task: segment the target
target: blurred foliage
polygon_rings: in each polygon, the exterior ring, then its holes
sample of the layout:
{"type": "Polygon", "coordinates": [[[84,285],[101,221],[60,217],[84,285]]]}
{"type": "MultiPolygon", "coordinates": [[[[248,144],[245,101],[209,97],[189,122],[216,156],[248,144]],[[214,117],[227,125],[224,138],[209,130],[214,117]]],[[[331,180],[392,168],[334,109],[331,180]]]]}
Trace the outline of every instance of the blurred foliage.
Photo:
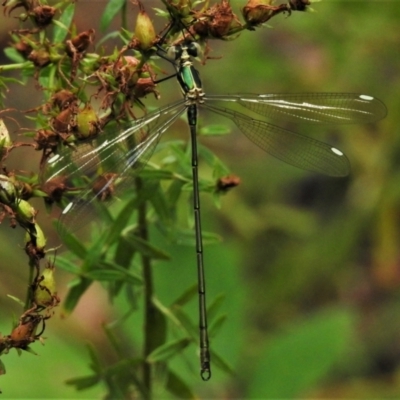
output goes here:
{"type": "MultiPolygon", "coordinates": [[[[297,13],[288,18],[282,15],[270,21],[272,27],[244,33],[235,41],[223,43],[210,41],[212,59],[199,68],[206,91],[213,93],[246,92],[359,92],[380,97],[390,110],[385,121],[372,126],[330,127],[324,130],[304,132],[341,148],[351,160],[353,172],[347,179],[327,178],[299,171],[267,156],[238,134],[202,140],[241,178],[242,184],[222,199],[221,209],[215,210],[210,196],[203,196],[204,228],[224,237],[224,243],[206,247],[207,288],[211,299],[226,298],[220,308],[227,318],[217,337],[212,338],[211,347],[234,367],[234,377],[214,369],[213,379],[206,384],[198,379],[196,347],[188,347],[170,363],[172,386],[176,373],[202,398],[350,398],[365,399],[400,398],[400,274],[399,167],[400,143],[398,110],[400,101],[397,91],[400,75],[398,22],[400,10],[396,1],[325,1],[312,5],[317,13],[297,13]]],[[[99,365],[110,366],[117,357],[100,325],[125,315],[134,306],[121,297],[114,300],[114,308],[109,308],[100,287],[92,287],[80,301],[75,316],[56,322],[53,318],[46,332],[49,338],[44,348],[34,347],[41,357],[26,355],[20,359],[10,353],[6,361],[7,375],[2,377],[0,386],[7,398],[97,398],[104,390],[77,392],[60,382],[80,376],[89,376],[88,361],[82,342],[87,340],[94,343],[88,348],[93,360],[93,347],[100,355],[99,365]]],[[[156,294],[163,304],[172,304],[196,279],[193,247],[168,242],[156,229],[150,229],[151,244],[168,252],[172,261],[158,261],[155,266],[156,294]]],[[[4,293],[23,293],[26,285],[25,270],[17,269],[25,263],[17,258],[16,251],[23,238],[3,227],[2,273],[1,286],[0,331],[5,331],[10,323],[9,302],[4,293]]],[[[142,335],[142,316],[139,310],[113,333],[127,346],[122,350],[128,353],[138,350],[142,335]]],[[[76,23],[78,27],[98,29],[103,3],[95,10],[91,2],[78,1],[76,23]]],[[[9,107],[29,109],[27,89],[15,86],[10,93],[9,107]]],[[[180,97],[174,81],[159,84],[163,105],[180,97]]],[[[198,306],[192,301],[184,311],[196,319],[198,306]]],[[[153,398],[169,398],[162,384],[156,390],[153,398]]],[[[222,123],[210,115],[203,115],[203,123],[222,123]]],[[[133,29],[134,7],[129,6],[129,26],[133,29]]],[[[243,2],[231,0],[236,13],[243,6],[243,2]]],[[[145,9],[153,5],[160,8],[160,2],[148,1],[145,9]]],[[[3,44],[10,27],[4,23],[3,44]]],[[[147,105],[159,107],[158,102],[149,98],[147,105]]],[[[60,275],[59,287],[70,278],[60,275]]],[[[183,203],[180,212],[186,216],[187,204],[183,203]]],[[[116,20],[110,30],[120,27],[116,20]]],[[[204,166],[202,174],[211,172],[204,166]]],[[[65,290],[59,294],[64,300],[65,290]]]]}

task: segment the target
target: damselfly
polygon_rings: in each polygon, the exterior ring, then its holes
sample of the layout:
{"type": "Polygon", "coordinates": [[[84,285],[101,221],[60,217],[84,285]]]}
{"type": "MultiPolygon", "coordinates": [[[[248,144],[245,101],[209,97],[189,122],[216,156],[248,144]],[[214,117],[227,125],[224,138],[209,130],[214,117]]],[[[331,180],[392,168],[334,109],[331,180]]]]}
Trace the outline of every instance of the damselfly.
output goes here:
{"type": "Polygon", "coordinates": [[[107,198],[113,191],[115,185],[122,181],[129,182],[131,173],[136,172],[146,164],[164,132],[186,111],[191,141],[191,161],[193,185],[193,202],[195,229],[198,281],[200,353],[201,376],[205,381],[211,377],[209,341],[207,327],[206,296],[198,176],[197,133],[197,113],[199,108],[208,110],[231,119],[248,138],[271,155],[299,168],[332,176],[346,176],[349,172],[349,162],[346,156],[338,149],[322,142],[299,134],[262,120],[257,119],[223,106],[232,103],[242,106],[259,115],[278,122],[301,122],[320,125],[324,124],[369,123],[377,121],[385,117],[387,112],[385,105],[379,100],[368,95],[347,93],[275,94],[252,94],[206,95],[203,90],[199,75],[192,62],[192,58],[197,56],[198,44],[193,41],[186,41],[169,49],[169,57],[173,56],[177,79],[183,93],[183,99],[152,112],[132,122],[131,126],[114,137],[102,136],[102,141],[97,147],[85,146],[79,149],[75,155],[54,156],[49,162],[53,171],[49,179],[53,179],[60,175],[66,175],[70,178],[82,175],[86,177],[102,163],[103,180],[98,182],[94,191],[93,183],[63,209],[60,221],[65,226],[79,226],[82,217],[93,202],[107,198]]]}

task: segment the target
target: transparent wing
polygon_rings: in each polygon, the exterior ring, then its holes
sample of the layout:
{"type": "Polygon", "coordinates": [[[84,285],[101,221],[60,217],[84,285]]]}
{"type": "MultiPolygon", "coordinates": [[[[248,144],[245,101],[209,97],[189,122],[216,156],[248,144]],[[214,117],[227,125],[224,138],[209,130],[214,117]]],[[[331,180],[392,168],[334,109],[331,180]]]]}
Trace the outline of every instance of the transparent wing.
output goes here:
{"type": "Polygon", "coordinates": [[[329,145],[311,138],[301,135],[279,127],[264,121],[257,120],[233,110],[220,107],[215,107],[205,103],[202,107],[231,119],[248,138],[261,148],[273,156],[285,162],[302,169],[321,173],[333,176],[345,176],[349,173],[350,165],[346,156],[339,150],[329,145]]]}
{"type": "Polygon", "coordinates": [[[207,95],[205,101],[225,101],[234,102],[243,106],[258,114],[276,121],[299,122],[303,122],[316,124],[347,123],[368,123],[377,121],[383,118],[387,115],[387,111],[386,107],[379,99],[366,95],[350,93],[304,93],[284,94],[261,94],[207,95]]]}
{"type": "Polygon", "coordinates": [[[62,153],[51,158],[48,162],[44,185],[62,184],[63,190],[67,196],[63,196],[67,201],[60,217],[58,228],[60,235],[66,229],[73,232],[78,230],[89,222],[92,211],[96,207],[96,203],[106,201],[108,207],[116,198],[115,194],[133,187],[134,174],[146,165],[162,135],[168,128],[183,112],[186,108],[184,101],[181,100],[173,104],[152,112],[137,120],[117,134],[107,133],[103,134],[92,144],[83,144],[73,150],[67,149],[62,153]]]}

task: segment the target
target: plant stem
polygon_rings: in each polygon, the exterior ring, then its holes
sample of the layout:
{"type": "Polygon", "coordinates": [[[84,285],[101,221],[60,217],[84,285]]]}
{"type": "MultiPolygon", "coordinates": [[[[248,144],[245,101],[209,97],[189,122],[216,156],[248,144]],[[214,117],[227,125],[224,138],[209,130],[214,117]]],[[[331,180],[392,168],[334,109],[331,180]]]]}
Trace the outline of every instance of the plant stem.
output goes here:
{"type": "MultiPolygon", "coordinates": [[[[143,365],[143,384],[147,391],[146,400],[150,400],[152,397],[152,366],[146,361],[147,357],[153,350],[153,342],[152,340],[153,334],[152,330],[155,325],[154,316],[154,307],[152,301],[154,287],[153,280],[150,257],[141,254],[141,261],[143,270],[144,290],[144,345],[143,356],[144,360],[143,365]]],[[[138,212],[138,236],[147,242],[149,236],[146,216],[147,208],[145,200],[139,205],[138,212]]],[[[139,193],[143,186],[142,178],[136,178],[136,184],[137,192],[139,193]]]]}

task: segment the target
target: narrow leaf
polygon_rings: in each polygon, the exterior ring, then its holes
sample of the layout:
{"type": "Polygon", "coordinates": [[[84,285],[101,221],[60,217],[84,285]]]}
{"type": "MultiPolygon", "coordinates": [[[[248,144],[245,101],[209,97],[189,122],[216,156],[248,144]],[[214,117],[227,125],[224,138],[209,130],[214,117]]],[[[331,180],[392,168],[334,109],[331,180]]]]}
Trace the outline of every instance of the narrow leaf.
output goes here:
{"type": "Polygon", "coordinates": [[[196,296],[198,292],[198,285],[194,284],[181,294],[172,304],[172,306],[183,306],[196,296]]]}
{"type": "Polygon", "coordinates": [[[173,372],[169,370],[167,375],[166,382],[166,388],[170,393],[179,398],[184,399],[197,399],[197,398],[188,385],[177,375],[173,372]]]}
{"type": "Polygon", "coordinates": [[[71,261],[66,258],[62,257],[57,257],[57,259],[56,266],[70,273],[75,274],[79,274],[80,272],[80,267],[75,263],[71,261]]]}
{"type": "Polygon", "coordinates": [[[55,25],[53,35],[53,43],[60,43],[64,41],[67,36],[69,28],[73,19],[75,11],[75,2],[71,2],[64,10],[58,21],[53,21],[55,25]]]}
{"type": "Polygon", "coordinates": [[[16,297],[12,295],[9,295],[8,293],[7,297],[15,301],[20,305],[23,307],[25,306],[25,303],[23,301],[16,297]]]}
{"type": "Polygon", "coordinates": [[[216,315],[221,306],[224,301],[226,297],[227,296],[223,293],[218,294],[209,305],[207,308],[207,313],[210,320],[212,320],[216,315]]]}
{"type": "Polygon", "coordinates": [[[225,314],[220,316],[210,325],[209,330],[209,336],[211,337],[215,337],[218,332],[226,321],[227,319],[227,315],[225,314]]]}
{"type": "Polygon", "coordinates": [[[132,231],[125,231],[123,234],[124,238],[139,252],[145,256],[155,259],[164,260],[169,260],[170,256],[165,252],[157,247],[153,246],[150,242],[146,241],[139,237],[132,231]]]}
{"type": "Polygon", "coordinates": [[[3,51],[7,58],[16,63],[21,63],[25,62],[25,60],[24,58],[15,48],[11,47],[6,47],[3,51]]]}
{"type": "Polygon", "coordinates": [[[109,0],[103,13],[101,17],[100,24],[100,29],[104,32],[109,26],[116,15],[121,9],[124,5],[126,1],[127,0],[109,0]]]}
{"type": "Polygon", "coordinates": [[[171,180],[173,177],[173,172],[168,170],[160,169],[153,169],[145,168],[147,169],[143,169],[140,173],[139,176],[144,179],[163,180],[171,180]]]}
{"type": "Polygon", "coordinates": [[[166,222],[164,223],[168,223],[171,219],[171,216],[168,202],[164,192],[161,187],[161,185],[158,185],[157,190],[150,200],[153,207],[157,215],[160,219],[160,220],[166,222]]]}
{"type": "Polygon", "coordinates": [[[90,366],[91,368],[95,373],[100,374],[102,371],[102,367],[100,359],[96,350],[93,345],[89,344],[87,344],[87,348],[91,362],[90,366]]]}
{"type": "MultiPolygon", "coordinates": [[[[74,235],[70,233],[65,229],[63,229],[64,231],[62,238],[63,243],[70,251],[81,259],[85,259],[87,255],[87,252],[85,247],[84,246],[74,235]]],[[[58,223],[56,221],[55,225],[58,223]]]]}
{"type": "Polygon", "coordinates": [[[177,354],[183,351],[191,342],[189,338],[178,339],[178,340],[167,343],[159,347],[155,350],[148,356],[146,361],[150,363],[160,362],[162,361],[166,361],[170,359],[177,354]]]}
{"type": "Polygon", "coordinates": [[[84,390],[89,388],[95,385],[100,382],[100,377],[96,375],[92,375],[90,376],[82,377],[69,379],[64,382],[68,385],[73,386],[74,386],[76,390],[84,390]]]}
{"type": "Polygon", "coordinates": [[[213,365],[214,365],[221,370],[226,373],[232,375],[234,374],[234,370],[233,369],[223,358],[213,351],[211,351],[211,361],[213,365]]]}
{"type": "Polygon", "coordinates": [[[181,307],[177,306],[176,306],[172,308],[174,315],[177,319],[179,323],[186,331],[191,337],[197,339],[198,335],[198,329],[197,325],[195,325],[189,316],[181,307]]]}
{"type": "MultiPolygon", "coordinates": [[[[181,245],[194,246],[196,243],[196,239],[194,230],[188,229],[180,229],[176,234],[176,242],[181,245]]],[[[217,234],[203,231],[202,234],[203,241],[203,245],[206,245],[220,243],[222,240],[221,236],[217,234]]]]}
{"type": "Polygon", "coordinates": [[[82,278],[79,281],[79,283],[75,285],[71,288],[67,294],[65,301],[63,305],[63,308],[66,314],[70,314],[74,309],[79,301],[81,297],[86,291],[93,281],[92,279],[82,278]]]}

